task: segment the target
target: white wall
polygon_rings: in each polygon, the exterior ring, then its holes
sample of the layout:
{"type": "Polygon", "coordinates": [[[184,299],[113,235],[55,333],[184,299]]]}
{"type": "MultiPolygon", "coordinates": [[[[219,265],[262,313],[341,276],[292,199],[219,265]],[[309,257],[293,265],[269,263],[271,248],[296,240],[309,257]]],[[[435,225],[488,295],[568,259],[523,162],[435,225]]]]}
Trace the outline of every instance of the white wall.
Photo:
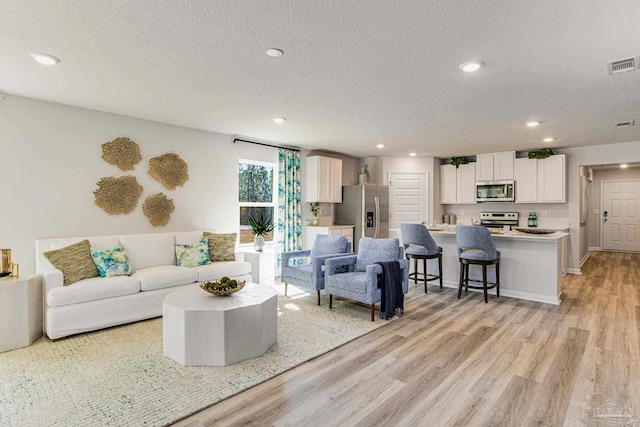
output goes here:
{"type": "Polygon", "coordinates": [[[185,128],[149,121],[13,96],[9,96],[0,105],[0,182],[2,186],[0,206],[0,247],[12,249],[14,262],[19,263],[25,275],[34,271],[34,240],[42,238],[208,229],[221,232],[232,232],[238,230],[238,160],[242,158],[278,163],[278,149],[243,143],[233,144],[230,136],[185,128]],[[95,205],[93,192],[100,177],[128,174],[102,160],[101,145],[119,136],[127,136],[139,144],[143,159],[131,173],[145,189],[137,208],[128,215],[111,216],[95,205]],[[147,175],[148,159],[167,152],[177,153],[189,165],[189,182],[174,191],[168,191],[147,175]],[[161,191],[174,201],[175,208],[167,227],[153,227],[142,213],[141,205],[147,196],[161,191]]]}
{"type": "Polygon", "coordinates": [[[636,168],[620,169],[615,169],[593,170],[593,181],[590,185],[589,191],[588,234],[588,247],[593,248],[601,248],[601,226],[602,222],[601,211],[601,185],[603,181],[613,181],[636,180],[640,180],[640,168],[636,168]]]}
{"type": "Polygon", "coordinates": [[[569,268],[571,272],[579,272],[581,257],[581,247],[587,246],[580,240],[586,238],[586,233],[580,233],[580,176],[579,172],[580,166],[585,166],[640,162],[640,141],[632,142],[583,147],[558,150],[558,153],[567,153],[568,169],[567,175],[568,181],[568,208],[571,231],[569,250],[569,268]]]}

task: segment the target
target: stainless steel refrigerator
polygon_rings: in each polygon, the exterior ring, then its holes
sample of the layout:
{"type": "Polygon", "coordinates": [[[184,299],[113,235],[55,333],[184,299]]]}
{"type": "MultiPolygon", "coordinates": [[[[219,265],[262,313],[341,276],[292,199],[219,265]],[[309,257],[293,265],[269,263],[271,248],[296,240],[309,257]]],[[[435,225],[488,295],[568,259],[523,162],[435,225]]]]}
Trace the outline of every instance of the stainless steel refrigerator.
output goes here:
{"type": "Polygon", "coordinates": [[[342,186],[342,203],[335,205],[335,221],[336,225],[355,225],[354,238],[354,252],[357,252],[360,237],[389,238],[389,187],[385,185],[365,184],[361,185],[342,186]]]}

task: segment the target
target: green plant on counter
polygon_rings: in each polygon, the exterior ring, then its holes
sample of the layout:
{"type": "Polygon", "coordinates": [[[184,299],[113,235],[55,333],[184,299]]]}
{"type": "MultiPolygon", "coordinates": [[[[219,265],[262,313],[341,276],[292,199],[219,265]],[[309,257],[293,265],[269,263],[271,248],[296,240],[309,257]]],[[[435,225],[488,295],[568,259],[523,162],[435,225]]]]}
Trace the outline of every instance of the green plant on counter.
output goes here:
{"type": "Polygon", "coordinates": [[[451,160],[451,165],[453,165],[457,168],[462,164],[468,164],[468,159],[465,157],[452,157],[451,160]]]}
{"type": "Polygon", "coordinates": [[[531,159],[544,159],[554,154],[552,149],[541,149],[539,150],[532,150],[528,152],[528,158],[531,159]]]}

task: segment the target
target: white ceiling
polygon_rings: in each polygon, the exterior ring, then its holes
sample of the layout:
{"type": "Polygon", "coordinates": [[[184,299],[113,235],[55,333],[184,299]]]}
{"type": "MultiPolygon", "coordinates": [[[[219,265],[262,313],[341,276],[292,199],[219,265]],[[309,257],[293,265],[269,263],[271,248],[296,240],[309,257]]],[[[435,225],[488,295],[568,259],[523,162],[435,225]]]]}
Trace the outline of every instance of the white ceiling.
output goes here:
{"type": "Polygon", "coordinates": [[[229,0],[225,1],[115,0],[3,0],[0,16],[0,92],[34,98],[228,134],[235,134],[312,149],[320,148],[357,156],[418,154],[443,157],[510,150],[591,145],[640,140],[640,71],[608,76],[606,62],[640,54],[639,0],[487,0],[465,1],[386,0],[283,1],[229,0]],[[57,55],[63,62],[50,68],[35,63],[28,54],[39,51],[57,55]],[[457,66],[470,59],[480,59],[487,65],[474,75],[461,72],[457,66]],[[286,53],[278,59],[266,56],[266,48],[279,47],[286,53]],[[616,130],[613,122],[635,119],[637,126],[616,130]],[[535,118],[543,124],[530,130],[523,123],[535,118]],[[284,125],[276,125],[270,120],[278,115],[288,118],[284,125]],[[553,144],[541,142],[546,135],[558,138],[553,144]],[[384,150],[376,149],[377,142],[387,144],[384,150]]]}

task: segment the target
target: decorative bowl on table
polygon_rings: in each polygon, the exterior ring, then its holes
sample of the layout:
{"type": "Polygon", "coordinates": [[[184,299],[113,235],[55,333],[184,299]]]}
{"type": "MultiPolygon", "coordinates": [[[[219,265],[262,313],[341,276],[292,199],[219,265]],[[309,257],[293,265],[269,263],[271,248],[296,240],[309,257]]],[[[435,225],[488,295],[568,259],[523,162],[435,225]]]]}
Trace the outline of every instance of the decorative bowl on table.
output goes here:
{"type": "Polygon", "coordinates": [[[238,281],[225,276],[220,279],[215,281],[208,281],[200,283],[200,287],[205,291],[212,294],[219,296],[228,296],[242,289],[245,285],[247,281],[238,281]]]}
{"type": "Polygon", "coordinates": [[[542,229],[532,228],[528,228],[514,227],[514,230],[525,233],[534,234],[551,234],[555,233],[556,230],[542,229]]]}

